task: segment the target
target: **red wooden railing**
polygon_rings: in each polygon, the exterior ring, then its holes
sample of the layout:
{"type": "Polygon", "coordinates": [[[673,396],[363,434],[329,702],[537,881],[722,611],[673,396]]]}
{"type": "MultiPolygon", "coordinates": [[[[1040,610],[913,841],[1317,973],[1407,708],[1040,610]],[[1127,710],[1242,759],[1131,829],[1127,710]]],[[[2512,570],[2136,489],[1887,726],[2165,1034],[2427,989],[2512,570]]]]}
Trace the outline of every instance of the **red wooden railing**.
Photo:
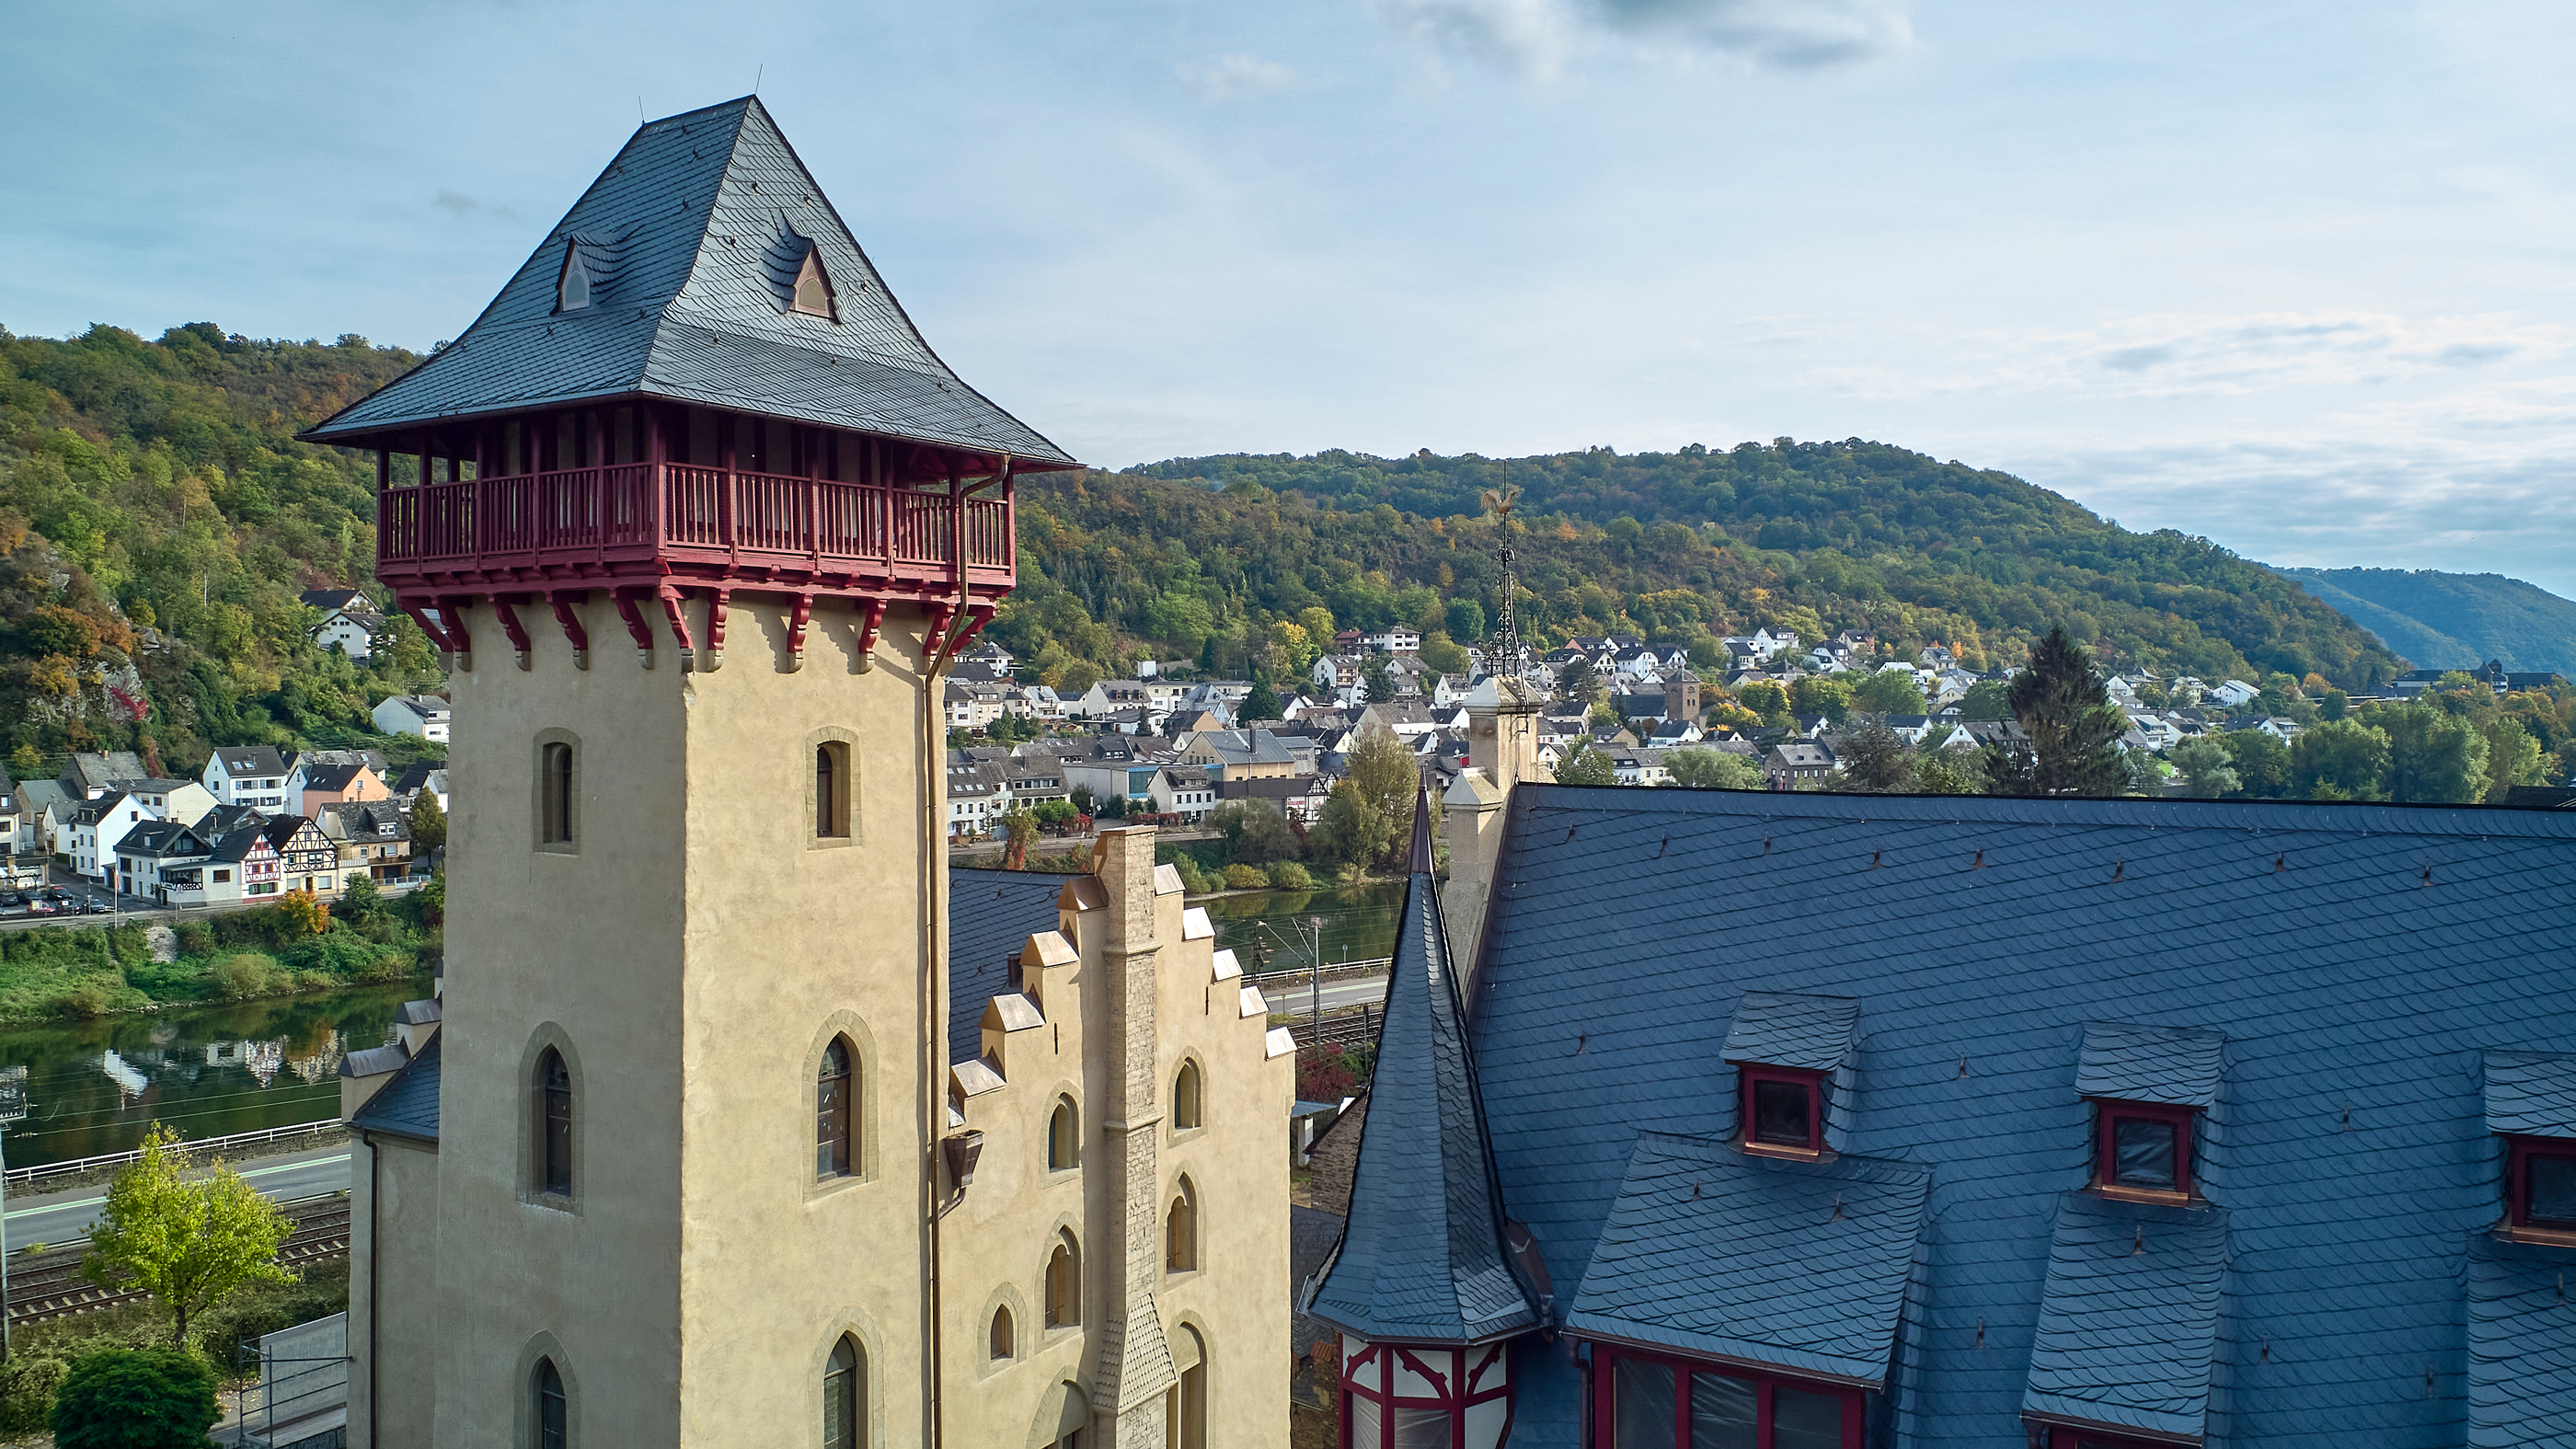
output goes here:
{"type": "Polygon", "coordinates": [[[961,536],[969,570],[1008,570],[1015,564],[1010,503],[1000,498],[954,499],[942,492],[687,466],[638,463],[385,489],[379,496],[379,559],[384,564],[429,564],[481,559],[708,551],[737,555],[802,556],[816,563],[869,563],[916,573],[952,568],[961,536]]]}

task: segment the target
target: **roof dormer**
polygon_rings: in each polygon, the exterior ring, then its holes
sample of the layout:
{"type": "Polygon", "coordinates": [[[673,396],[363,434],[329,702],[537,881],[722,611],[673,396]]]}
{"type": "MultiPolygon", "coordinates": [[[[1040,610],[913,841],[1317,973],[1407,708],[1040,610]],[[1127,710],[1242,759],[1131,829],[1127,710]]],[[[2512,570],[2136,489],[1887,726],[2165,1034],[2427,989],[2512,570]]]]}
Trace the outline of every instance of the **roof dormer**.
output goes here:
{"type": "Polygon", "coordinates": [[[795,275],[789,310],[801,314],[822,317],[835,322],[839,321],[835,294],[819,255],[819,250],[809,245],[795,275]]]}
{"type": "Polygon", "coordinates": [[[591,305],[593,281],[590,271],[583,258],[581,244],[568,238],[565,243],[565,254],[559,278],[557,313],[583,309],[591,305]]]}

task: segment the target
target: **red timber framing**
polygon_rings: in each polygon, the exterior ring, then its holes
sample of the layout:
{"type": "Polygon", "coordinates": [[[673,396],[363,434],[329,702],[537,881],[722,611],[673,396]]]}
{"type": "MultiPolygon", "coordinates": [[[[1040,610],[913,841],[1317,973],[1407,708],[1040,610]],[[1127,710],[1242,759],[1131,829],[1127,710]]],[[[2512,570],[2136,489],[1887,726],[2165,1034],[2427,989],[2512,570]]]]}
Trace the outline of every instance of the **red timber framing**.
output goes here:
{"type": "Polygon", "coordinates": [[[1849,1384],[1815,1380],[1732,1362],[1719,1362],[1593,1339],[1592,1395],[1595,1449],[1862,1449],[1869,1391],[1849,1384]]]}
{"type": "Polygon", "coordinates": [[[650,667],[648,610],[661,612],[684,652],[709,669],[722,661],[725,601],[734,593],[762,594],[790,603],[797,664],[815,606],[843,602],[857,615],[856,632],[872,648],[888,603],[910,603],[933,616],[932,638],[964,649],[1015,582],[1014,459],[756,416],[636,398],[586,408],[476,419],[352,440],[379,451],[378,577],[445,653],[467,653],[454,607],[486,603],[525,667],[529,625],[551,614],[586,666],[589,642],[570,606],[596,589],[609,597],[650,667]],[[693,638],[692,613],[704,618],[705,640],[693,638]]]}
{"type": "Polygon", "coordinates": [[[1342,1371],[1340,1443],[1353,1449],[1494,1449],[1508,1439],[1510,1423],[1509,1343],[1500,1341],[1465,1348],[1347,1340],[1342,1371]]]}

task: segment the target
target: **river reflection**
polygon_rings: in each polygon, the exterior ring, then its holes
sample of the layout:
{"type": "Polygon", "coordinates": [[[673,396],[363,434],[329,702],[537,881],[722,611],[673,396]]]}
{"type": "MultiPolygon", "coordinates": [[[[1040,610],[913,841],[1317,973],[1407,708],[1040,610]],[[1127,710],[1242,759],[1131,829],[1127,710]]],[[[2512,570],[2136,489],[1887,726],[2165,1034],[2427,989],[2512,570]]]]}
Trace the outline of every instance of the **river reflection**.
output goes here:
{"type": "Polygon", "coordinates": [[[339,1112],[338,1066],[344,1054],[392,1040],[392,1016],[401,1003],[429,993],[425,982],[304,997],[188,1008],[88,1022],[0,1028],[0,1114],[9,1166],[24,1167],[127,1150],[138,1146],[152,1122],[167,1122],[184,1137],[196,1139],[335,1118],[339,1112]]]}
{"type": "Polygon", "coordinates": [[[1233,949],[1245,971],[1254,973],[1311,966],[1316,959],[1314,922],[1321,921],[1322,959],[1327,965],[1391,957],[1405,884],[1398,880],[1339,889],[1245,892],[1202,900],[1218,930],[1218,946],[1233,949]]]}

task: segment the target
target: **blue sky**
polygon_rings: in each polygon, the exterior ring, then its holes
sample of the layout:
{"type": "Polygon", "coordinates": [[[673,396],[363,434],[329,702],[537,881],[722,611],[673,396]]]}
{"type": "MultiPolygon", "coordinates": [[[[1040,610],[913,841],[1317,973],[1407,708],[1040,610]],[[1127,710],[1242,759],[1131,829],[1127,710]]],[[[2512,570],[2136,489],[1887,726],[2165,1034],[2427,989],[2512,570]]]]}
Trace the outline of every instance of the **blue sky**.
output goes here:
{"type": "Polygon", "coordinates": [[[24,335],[208,320],[251,335],[363,335],[419,348],[462,329],[637,122],[744,93],[754,83],[930,339],[968,379],[1088,461],[1111,465],[1213,451],[1521,452],[1860,436],[2017,473],[2137,527],[2181,527],[2273,563],[2498,570],[2576,595],[2576,308],[2570,296],[2576,6],[2502,3],[1935,3],[1931,0],[1318,0],[1283,6],[1122,3],[337,4],[24,6],[11,15],[12,84],[0,91],[0,323],[24,335]]]}

